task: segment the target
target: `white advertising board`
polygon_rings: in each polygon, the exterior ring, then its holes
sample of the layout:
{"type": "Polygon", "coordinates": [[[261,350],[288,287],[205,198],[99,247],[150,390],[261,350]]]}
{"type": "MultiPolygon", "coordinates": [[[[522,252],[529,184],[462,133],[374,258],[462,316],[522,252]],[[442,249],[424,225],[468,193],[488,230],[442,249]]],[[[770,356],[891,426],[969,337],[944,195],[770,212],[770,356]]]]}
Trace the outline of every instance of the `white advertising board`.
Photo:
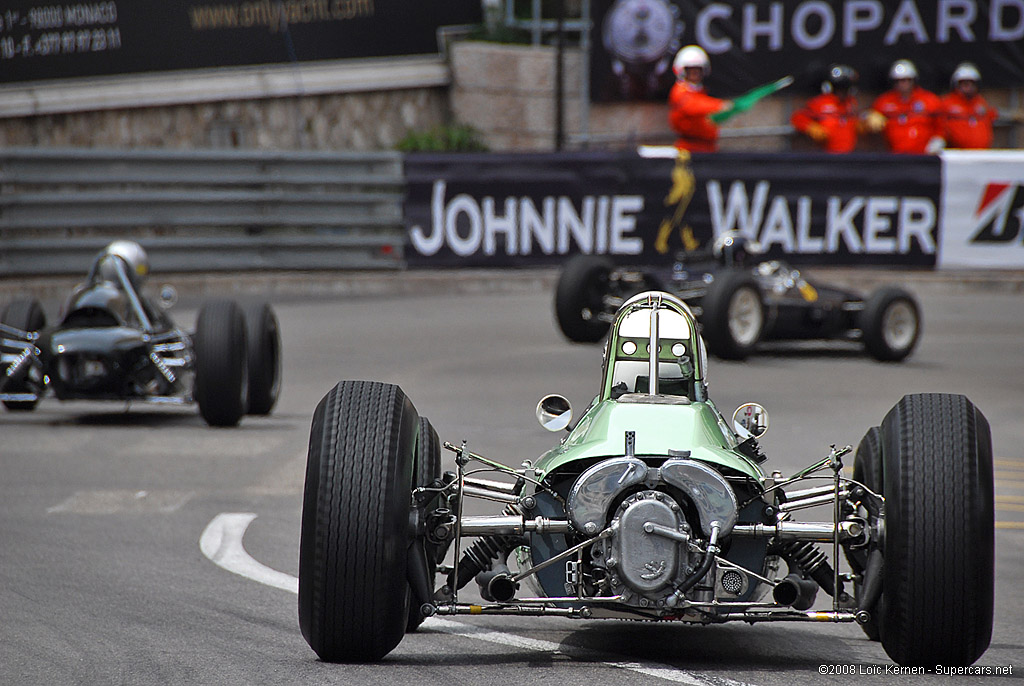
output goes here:
{"type": "Polygon", "coordinates": [[[1024,151],[1004,150],[1000,151],[947,151],[942,154],[942,206],[937,268],[991,268],[1024,269],[1024,151]]]}

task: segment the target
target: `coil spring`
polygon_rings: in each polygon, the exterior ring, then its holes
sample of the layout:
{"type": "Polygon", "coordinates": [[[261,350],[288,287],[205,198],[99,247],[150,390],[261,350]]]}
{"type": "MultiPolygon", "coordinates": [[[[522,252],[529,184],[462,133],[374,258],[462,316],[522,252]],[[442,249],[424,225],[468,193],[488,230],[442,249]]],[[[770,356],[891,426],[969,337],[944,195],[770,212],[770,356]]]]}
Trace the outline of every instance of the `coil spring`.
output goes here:
{"type": "MultiPolygon", "coordinates": [[[[449,577],[448,583],[449,587],[455,590],[461,589],[480,572],[489,569],[496,560],[505,561],[512,550],[522,544],[523,537],[499,534],[479,537],[466,548],[458,565],[458,578],[454,579],[454,571],[449,577]]],[[[502,514],[508,516],[518,516],[522,514],[521,508],[515,504],[509,504],[502,510],[502,514]]]]}
{"type": "Polygon", "coordinates": [[[827,564],[827,556],[811,541],[788,541],[782,545],[782,555],[787,561],[796,565],[805,573],[810,575],[823,564],[827,564]]]}

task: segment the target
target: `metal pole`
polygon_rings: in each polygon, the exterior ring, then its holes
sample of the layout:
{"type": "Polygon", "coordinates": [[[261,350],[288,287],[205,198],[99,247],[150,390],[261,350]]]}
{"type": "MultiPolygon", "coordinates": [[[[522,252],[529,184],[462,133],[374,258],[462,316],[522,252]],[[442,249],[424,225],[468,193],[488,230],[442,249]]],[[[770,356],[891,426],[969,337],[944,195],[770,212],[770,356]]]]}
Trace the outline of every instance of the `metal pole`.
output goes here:
{"type": "Polygon", "coordinates": [[[565,0],[557,0],[557,20],[555,82],[554,86],[555,96],[555,151],[562,151],[564,143],[564,35],[565,0]]]}
{"type": "Polygon", "coordinates": [[[532,5],[532,45],[537,46],[541,44],[541,39],[542,31],[541,27],[542,17],[541,0],[533,0],[532,5]]]}
{"type": "Polygon", "coordinates": [[[590,40],[591,18],[591,0],[583,0],[581,8],[581,28],[579,45],[580,51],[580,71],[579,75],[580,87],[580,137],[584,142],[584,146],[589,148],[590,134],[590,40]]]}

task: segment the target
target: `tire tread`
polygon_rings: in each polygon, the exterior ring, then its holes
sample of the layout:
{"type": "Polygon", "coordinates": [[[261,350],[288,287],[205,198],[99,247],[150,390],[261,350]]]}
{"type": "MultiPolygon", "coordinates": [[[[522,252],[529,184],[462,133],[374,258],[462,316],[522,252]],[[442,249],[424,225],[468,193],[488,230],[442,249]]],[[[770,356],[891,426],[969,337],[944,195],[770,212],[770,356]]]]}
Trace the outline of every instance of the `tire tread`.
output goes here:
{"type": "Polygon", "coordinates": [[[991,444],[987,421],[965,396],[946,394],[918,394],[905,396],[883,420],[884,484],[887,510],[884,591],[886,598],[886,615],[880,626],[882,644],[888,654],[900,665],[969,665],[979,658],[990,642],[993,610],[993,543],[994,531],[991,444]]]}
{"type": "Polygon", "coordinates": [[[378,660],[399,644],[407,621],[405,571],[407,508],[412,466],[410,420],[415,418],[415,410],[398,386],[373,382],[343,381],[324,397],[313,418],[304,500],[302,540],[300,546],[300,576],[299,615],[303,633],[312,648],[325,661],[361,662],[378,660]]]}

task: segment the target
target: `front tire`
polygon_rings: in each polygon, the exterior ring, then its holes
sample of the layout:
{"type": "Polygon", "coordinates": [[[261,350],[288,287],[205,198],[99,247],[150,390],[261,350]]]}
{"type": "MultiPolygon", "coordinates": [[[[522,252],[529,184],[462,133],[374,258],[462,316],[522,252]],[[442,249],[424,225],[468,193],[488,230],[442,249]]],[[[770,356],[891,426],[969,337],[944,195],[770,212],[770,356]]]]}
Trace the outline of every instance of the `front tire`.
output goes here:
{"type": "Polygon", "coordinates": [[[864,308],[859,314],[859,325],[861,329],[863,343],[867,352],[879,361],[901,361],[911,354],[919,339],[921,327],[920,312],[914,297],[903,289],[892,287],[885,287],[874,292],[865,302],[864,308]]]}
{"type": "Polygon", "coordinates": [[[748,270],[728,270],[717,273],[701,302],[703,313],[701,319],[704,338],[711,352],[722,359],[743,360],[755,351],[765,327],[765,310],[760,290],[753,275],[748,270]]]}
{"type": "Polygon", "coordinates": [[[396,647],[404,635],[409,617],[407,571],[409,539],[410,494],[413,481],[414,453],[419,422],[415,408],[397,385],[360,381],[342,381],[323,398],[314,413],[311,429],[301,522],[298,605],[299,624],[305,640],[322,660],[332,662],[367,662],[379,660],[396,647]]]}
{"type": "Polygon", "coordinates": [[[269,415],[276,403],[280,392],[281,380],[280,338],[278,321],[270,305],[265,302],[246,306],[244,312],[246,327],[248,385],[247,404],[247,413],[251,415],[269,415]]]}
{"type": "Polygon", "coordinates": [[[571,341],[584,343],[599,342],[608,331],[610,324],[597,318],[604,310],[603,300],[609,289],[609,278],[614,265],[608,258],[590,255],[578,255],[569,259],[564,266],[558,280],[555,296],[555,311],[558,324],[564,335],[571,341]]]}
{"type": "Polygon", "coordinates": [[[879,625],[881,642],[887,654],[899,665],[921,666],[934,665],[965,666],[973,663],[986,651],[991,638],[993,614],[994,542],[993,467],[990,427],[985,417],[965,396],[946,394],[907,395],[886,415],[881,427],[883,482],[886,509],[882,616],[879,625]]]}
{"type": "Polygon", "coordinates": [[[215,300],[204,304],[199,314],[194,341],[196,374],[195,379],[195,396],[201,416],[211,426],[236,426],[245,413],[247,400],[247,352],[245,320],[242,310],[231,300],[215,300]]]}
{"type": "MultiPolygon", "coordinates": [[[[22,298],[13,301],[5,308],[0,318],[0,322],[8,326],[31,333],[36,333],[46,327],[45,313],[39,301],[33,298],[22,298]]],[[[10,380],[5,389],[7,393],[25,393],[36,392],[37,398],[32,400],[3,401],[4,406],[10,411],[30,411],[35,408],[39,400],[38,396],[42,391],[42,380],[38,379],[40,388],[31,388],[31,380],[24,378],[10,380]]],[[[29,368],[28,373],[33,373],[29,368]]]]}

